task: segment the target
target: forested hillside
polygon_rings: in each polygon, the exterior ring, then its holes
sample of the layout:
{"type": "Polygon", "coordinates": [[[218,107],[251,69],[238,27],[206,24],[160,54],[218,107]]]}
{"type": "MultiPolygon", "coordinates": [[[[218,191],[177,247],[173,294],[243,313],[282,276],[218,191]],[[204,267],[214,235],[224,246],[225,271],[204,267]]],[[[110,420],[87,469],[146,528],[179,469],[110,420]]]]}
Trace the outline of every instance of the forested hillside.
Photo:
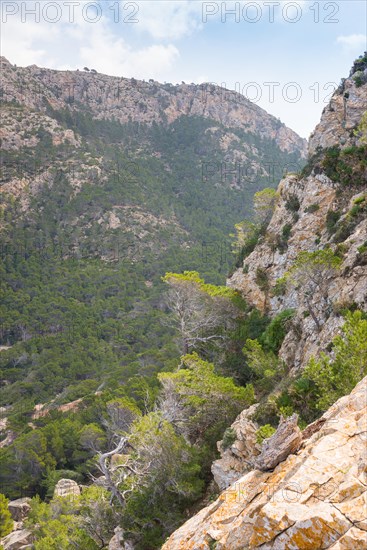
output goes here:
{"type": "MultiPolygon", "coordinates": [[[[118,548],[147,550],[161,547],[167,537],[192,514],[217,496],[220,482],[213,483],[211,469],[219,451],[233,452],[239,436],[231,425],[242,410],[253,407],[257,446],[275,431],[281,418],[296,414],[301,429],[319,417],[335,400],[354,388],[365,372],[366,303],[364,294],[366,229],[366,124],[363,103],[366,76],[355,81],[355,73],[367,67],[363,57],[334,96],[321,121],[342,107],[345,121],[332,114],[327,127],[335,125],[336,144],[320,140],[326,129],[316,130],[306,167],[304,141],[274,118],[240,96],[209,85],[172,85],[113,78],[93,73],[15,67],[2,58],[2,210],[0,401],[0,487],[7,498],[32,497],[25,521],[17,528],[36,549],[107,548],[113,535],[118,548]],[[343,287],[349,293],[340,301],[337,290],[343,287]]],[[[6,499],[0,500],[0,513],[6,517],[6,499]]],[[[214,548],[215,539],[205,539],[206,548],[214,548]]],[[[10,518],[2,537],[12,529],[10,518]]]]}
{"type": "MultiPolygon", "coordinates": [[[[97,388],[107,375],[115,377],[120,370],[143,374],[141,363],[150,363],[153,372],[177,355],[170,328],[161,324],[164,313],[161,277],[167,271],[197,270],[213,283],[223,282],[234,260],[229,237],[235,223],[251,212],[252,198],[255,192],[266,186],[276,186],[282,173],[290,167],[302,165],[303,141],[267,114],[243,99],[236,107],[247,122],[232,128],[203,114],[177,112],[169,124],[163,112],[160,120],[145,120],[141,103],[166,98],[166,110],[178,93],[185,96],[185,89],[123,79],[123,87],[112,103],[101,95],[110,92],[121,80],[96,74],[48,71],[34,67],[22,69],[11,65],[3,58],[2,101],[2,249],[4,292],[1,323],[2,344],[12,349],[1,356],[5,368],[2,405],[21,404],[27,411],[37,402],[54,398],[64,401],[83,396],[86,388],[97,388]],[[263,124],[276,128],[281,138],[264,133],[263,124]],[[70,97],[71,81],[76,92],[70,97]],[[9,371],[9,360],[17,362],[9,371]],[[126,102],[131,103],[126,117],[126,102]],[[62,358],[61,349],[70,357],[62,358]]],[[[217,109],[211,116],[231,119],[232,103],[218,94],[217,109]]],[[[197,93],[197,105],[207,96],[196,87],[187,87],[187,94],[197,93]]]]}

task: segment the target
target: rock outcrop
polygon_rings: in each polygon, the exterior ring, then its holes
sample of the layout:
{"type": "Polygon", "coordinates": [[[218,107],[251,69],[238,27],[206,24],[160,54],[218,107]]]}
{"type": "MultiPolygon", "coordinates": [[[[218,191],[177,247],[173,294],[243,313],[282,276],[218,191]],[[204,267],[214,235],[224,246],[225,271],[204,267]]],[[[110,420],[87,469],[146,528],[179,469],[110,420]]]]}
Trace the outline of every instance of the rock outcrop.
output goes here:
{"type": "MultiPolygon", "coordinates": [[[[320,123],[316,127],[315,131],[311,134],[309,142],[309,154],[313,155],[319,147],[323,149],[334,146],[341,146],[346,147],[354,144],[353,130],[360,120],[367,107],[366,92],[364,84],[367,82],[367,61],[365,62],[359,62],[354,64],[349,78],[343,79],[341,83],[331,99],[330,103],[324,108],[320,123]]],[[[364,56],[367,60],[367,51],[364,56]]]]}
{"type": "Polygon", "coordinates": [[[122,528],[117,526],[114,530],[115,534],[112,538],[109,543],[108,550],[134,550],[134,548],[133,544],[128,541],[124,541],[124,532],[122,528]]]}
{"type": "Polygon", "coordinates": [[[272,436],[264,440],[262,445],[261,452],[256,461],[256,465],[259,470],[265,471],[273,469],[281,462],[285,460],[288,456],[288,455],[296,453],[300,446],[302,441],[302,434],[297,424],[298,416],[295,414],[287,418],[281,417],[278,428],[272,436]]]}
{"type": "Polygon", "coordinates": [[[32,548],[33,537],[32,532],[28,529],[24,529],[24,521],[27,517],[31,508],[30,503],[31,499],[27,497],[21,498],[9,502],[8,508],[14,521],[12,532],[7,535],[7,536],[0,539],[0,548],[7,550],[24,550],[28,548],[32,548]]]}
{"type": "Polygon", "coordinates": [[[14,531],[2,539],[0,541],[4,550],[24,550],[33,548],[32,543],[34,539],[31,531],[27,529],[23,529],[14,531]]]}
{"type": "Polygon", "coordinates": [[[27,497],[21,498],[9,502],[8,507],[14,521],[17,522],[22,522],[27,516],[29,512],[31,507],[30,505],[31,499],[27,497]]]}
{"type": "Polygon", "coordinates": [[[367,541],[367,377],[356,386],[351,394],[340,399],[327,411],[318,423],[319,430],[308,438],[296,454],[291,454],[271,472],[253,470],[241,478],[221,495],[214,503],[202,510],[174,533],[163,546],[163,550],[202,550],[214,548],[218,550],[239,550],[259,548],[266,550],[302,549],[307,550],[325,549],[340,550],[366,548],[367,541]]]}
{"type": "Polygon", "coordinates": [[[72,496],[76,497],[80,495],[80,489],[78,484],[74,480],[68,479],[60,479],[56,485],[54,491],[53,498],[60,497],[72,497],[72,496]]]}
{"type": "Polygon", "coordinates": [[[251,470],[254,466],[256,456],[260,454],[261,448],[256,439],[256,432],[259,427],[252,418],[256,410],[258,405],[253,405],[240,413],[230,428],[236,439],[225,449],[222,441],[217,444],[218,450],[221,454],[221,458],[213,462],[211,469],[215,482],[221,490],[225,489],[242,476],[247,471],[251,470]]]}

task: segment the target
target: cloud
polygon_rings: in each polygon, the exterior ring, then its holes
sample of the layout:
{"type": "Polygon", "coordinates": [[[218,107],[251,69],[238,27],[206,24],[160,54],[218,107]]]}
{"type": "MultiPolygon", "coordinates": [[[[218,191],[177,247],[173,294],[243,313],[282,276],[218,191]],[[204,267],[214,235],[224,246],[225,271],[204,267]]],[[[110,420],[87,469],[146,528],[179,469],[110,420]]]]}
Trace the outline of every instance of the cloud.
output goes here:
{"type": "Polygon", "coordinates": [[[362,50],[363,48],[367,49],[367,36],[362,34],[353,34],[349,35],[344,35],[338,36],[336,41],[340,44],[349,49],[353,49],[353,50],[357,49],[362,50]]]}
{"type": "Polygon", "coordinates": [[[55,59],[47,45],[50,40],[56,41],[60,38],[57,26],[52,29],[50,29],[40,23],[30,21],[24,24],[18,19],[13,18],[2,25],[2,54],[6,56],[10,62],[25,66],[33,64],[46,65],[51,67],[55,64],[55,59]]]}
{"type": "Polygon", "coordinates": [[[193,0],[168,1],[160,0],[150,0],[148,1],[140,1],[136,2],[138,9],[136,30],[148,32],[154,39],[165,39],[176,40],[188,35],[202,27],[201,21],[202,9],[202,2],[193,0]]]}
{"type": "MultiPolygon", "coordinates": [[[[111,75],[142,78],[166,79],[167,72],[171,70],[180,55],[176,46],[170,43],[161,44],[153,43],[148,40],[141,41],[138,47],[133,47],[126,38],[121,36],[121,26],[113,23],[110,12],[105,7],[97,23],[93,24],[82,13],[83,4],[79,4],[81,8],[76,10],[71,24],[68,11],[63,9],[62,18],[54,24],[41,15],[37,22],[29,16],[23,23],[21,10],[15,15],[7,18],[7,22],[2,25],[2,53],[8,58],[10,62],[25,66],[32,64],[63,70],[81,68],[85,65],[111,75]]],[[[91,11],[88,18],[95,17],[91,11]]],[[[59,2],[60,6],[64,7],[63,2],[59,2]]],[[[49,17],[53,16],[50,10],[49,17]]]]}
{"type": "Polygon", "coordinates": [[[80,52],[80,56],[81,64],[94,68],[101,72],[111,75],[118,76],[160,79],[166,72],[170,70],[179,56],[179,51],[173,44],[163,45],[157,44],[137,49],[133,49],[121,38],[110,36],[106,30],[100,26],[90,33],[88,41],[84,39],[84,44],[88,44],[81,47],[80,52]]]}

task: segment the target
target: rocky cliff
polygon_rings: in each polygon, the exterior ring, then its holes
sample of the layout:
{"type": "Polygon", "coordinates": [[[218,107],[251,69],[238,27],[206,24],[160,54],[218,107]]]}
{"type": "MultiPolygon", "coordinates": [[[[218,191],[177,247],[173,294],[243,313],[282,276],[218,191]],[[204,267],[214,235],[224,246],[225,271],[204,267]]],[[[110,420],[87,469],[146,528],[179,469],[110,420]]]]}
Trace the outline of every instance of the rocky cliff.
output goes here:
{"type": "MultiPolygon", "coordinates": [[[[367,239],[367,203],[366,194],[367,176],[365,136],[356,130],[367,107],[367,76],[360,82],[356,80],[357,70],[344,80],[323,112],[321,119],[310,140],[309,163],[300,175],[289,174],[281,182],[278,189],[278,202],[266,232],[260,239],[253,252],[244,259],[243,267],[239,268],[228,281],[228,285],[239,290],[251,304],[273,316],[286,308],[296,308],[297,314],[280,350],[280,356],[290,367],[301,368],[313,354],[325,349],[343,322],[340,312],[343,308],[353,305],[363,310],[367,309],[366,279],[367,275],[367,259],[365,247],[367,239]],[[325,284],[308,297],[302,285],[296,287],[289,285],[282,289],[283,277],[287,274],[302,251],[314,252],[329,247],[342,257],[341,269],[326,274],[325,284]],[[259,285],[259,269],[264,274],[267,285],[259,285]],[[317,313],[320,325],[315,327],[315,320],[310,314],[311,309],[317,313]]],[[[365,62],[363,75],[367,75],[367,64],[365,62]]]]}
{"type": "MultiPolygon", "coordinates": [[[[302,369],[311,356],[323,351],[330,353],[330,343],[344,322],[342,311],[356,308],[367,311],[367,146],[366,129],[361,124],[367,108],[367,54],[353,66],[350,76],[343,81],[322,114],[321,120],[310,140],[308,164],[301,174],[289,174],[279,183],[277,203],[272,218],[255,247],[228,281],[228,285],[240,291],[249,303],[272,317],[287,309],[293,309],[295,313],[279,352],[291,375],[302,369]],[[319,282],[308,289],[301,281],[290,285],[295,264],[300,254],[324,251],[337,259],[338,268],[315,272],[319,282]]],[[[297,418],[282,419],[275,434],[260,446],[257,440],[256,405],[241,413],[231,427],[234,440],[226,449],[222,441],[217,444],[222,457],[211,465],[214,478],[222,493],[216,501],[199,512],[172,535],[163,547],[164,550],[245,549],[260,548],[277,550],[330,548],[334,550],[366,548],[367,542],[367,453],[367,377],[349,395],[340,399],[320,418],[301,432],[297,426],[297,418]]]]}
{"type": "Polygon", "coordinates": [[[82,71],[58,71],[40,68],[35,65],[23,68],[15,68],[3,56],[1,60],[2,78],[2,97],[4,101],[16,101],[38,111],[47,112],[47,103],[55,110],[68,109],[72,112],[78,110],[82,107],[98,119],[116,120],[124,124],[131,120],[145,124],[160,123],[171,123],[181,116],[202,116],[228,127],[242,128],[254,133],[265,135],[276,142],[280,149],[287,152],[300,151],[302,156],[306,157],[306,140],[301,138],[278,120],[240,94],[209,84],[196,85],[183,83],[179,85],[163,84],[152,80],[148,82],[82,71]]]}
{"type": "Polygon", "coordinates": [[[226,550],[241,550],[257,548],[279,550],[317,549],[348,550],[364,549],[367,544],[367,470],[366,466],[367,452],[367,378],[361,381],[350,395],[340,399],[324,414],[314,429],[306,433],[300,451],[290,455],[271,472],[253,470],[242,477],[228,489],[212,504],[199,512],[172,535],[163,547],[163,550],[203,550],[207,549],[226,550]]]}

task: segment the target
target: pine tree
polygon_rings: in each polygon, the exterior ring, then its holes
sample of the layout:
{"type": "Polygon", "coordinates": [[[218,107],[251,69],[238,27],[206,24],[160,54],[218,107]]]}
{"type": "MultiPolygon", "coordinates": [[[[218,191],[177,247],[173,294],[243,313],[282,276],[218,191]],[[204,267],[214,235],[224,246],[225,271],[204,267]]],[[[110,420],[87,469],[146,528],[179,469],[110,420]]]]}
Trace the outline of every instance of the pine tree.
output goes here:
{"type": "Polygon", "coordinates": [[[4,537],[12,531],[14,523],[8,508],[8,499],[0,492],[0,538],[4,537]]]}

